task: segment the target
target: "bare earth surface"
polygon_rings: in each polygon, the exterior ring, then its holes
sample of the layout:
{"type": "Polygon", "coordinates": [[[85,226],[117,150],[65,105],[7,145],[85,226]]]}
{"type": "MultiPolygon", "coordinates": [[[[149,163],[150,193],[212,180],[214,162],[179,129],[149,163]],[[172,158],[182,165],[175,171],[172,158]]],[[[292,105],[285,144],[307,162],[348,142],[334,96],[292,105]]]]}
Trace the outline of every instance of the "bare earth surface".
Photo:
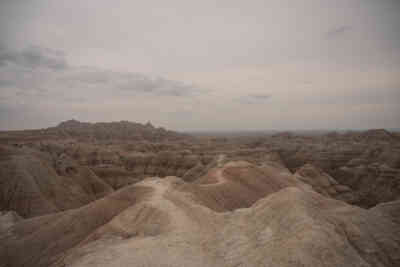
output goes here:
{"type": "Polygon", "coordinates": [[[327,199],[318,194],[293,187],[289,187],[258,201],[251,207],[230,212],[218,213],[197,204],[189,195],[173,189],[183,182],[177,177],[168,177],[163,179],[149,178],[140,183],[140,186],[151,187],[153,191],[148,199],[137,206],[129,208],[109,223],[135,235],[127,239],[104,237],[70,252],[63,262],[68,266],[286,266],[396,266],[400,259],[398,252],[400,248],[398,232],[400,228],[388,217],[377,216],[371,212],[352,207],[341,202],[327,199]],[[130,228],[140,217],[146,217],[146,224],[130,228]],[[121,216],[132,220],[121,220],[121,216]],[[374,229],[379,231],[369,232],[374,229]],[[383,247],[385,252],[380,252],[383,247]]]}
{"type": "Polygon", "coordinates": [[[128,209],[122,214],[113,219],[109,224],[118,224],[118,227],[124,228],[125,227],[129,228],[129,221],[121,221],[119,217],[129,217],[135,220],[139,216],[153,216],[153,220],[146,221],[146,224],[135,229],[125,229],[126,232],[134,231],[136,236],[130,239],[121,241],[98,240],[97,242],[90,243],[82,248],[83,251],[95,251],[94,253],[90,253],[76,260],[72,260],[73,254],[69,256],[71,258],[69,266],[222,266],[223,262],[219,262],[208,252],[206,244],[212,235],[211,228],[207,231],[193,215],[193,213],[184,201],[186,197],[182,193],[172,192],[175,183],[181,182],[176,177],[168,177],[163,179],[155,178],[148,178],[139,184],[142,186],[149,187],[153,189],[151,196],[141,204],[140,211],[138,211],[138,207],[133,207],[128,209]],[[155,218],[154,213],[159,213],[155,218]]]}
{"type": "Polygon", "coordinates": [[[71,120],[49,129],[9,132],[0,132],[0,267],[130,266],[147,267],[171,266],[266,267],[316,267],[356,266],[363,267],[400,267],[400,138],[398,134],[379,129],[362,132],[328,133],[282,133],[245,136],[190,136],[155,127],[149,123],[145,125],[123,121],[111,123],[83,123],[71,120]]]}

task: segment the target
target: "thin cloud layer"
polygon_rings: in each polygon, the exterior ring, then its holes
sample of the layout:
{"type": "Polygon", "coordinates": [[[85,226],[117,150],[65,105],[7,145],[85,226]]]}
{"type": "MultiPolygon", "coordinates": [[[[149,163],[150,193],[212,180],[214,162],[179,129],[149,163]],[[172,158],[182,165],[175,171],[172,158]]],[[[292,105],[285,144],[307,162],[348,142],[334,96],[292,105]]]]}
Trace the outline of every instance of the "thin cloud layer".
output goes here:
{"type": "Polygon", "coordinates": [[[3,45],[0,45],[0,66],[12,65],[16,65],[23,68],[35,69],[36,68],[46,68],[56,70],[63,70],[67,68],[67,63],[62,52],[55,50],[50,49],[37,46],[31,46],[23,50],[19,51],[8,49],[3,45]]]}
{"type": "Polygon", "coordinates": [[[109,97],[124,95],[130,93],[138,95],[143,94],[147,94],[156,97],[168,96],[173,97],[189,97],[197,94],[201,94],[202,90],[194,86],[178,81],[171,80],[159,77],[150,77],[140,73],[118,72],[110,71],[92,67],[77,67],[69,66],[65,58],[64,53],[45,48],[37,47],[30,47],[24,50],[16,51],[2,47],[0,51],[0,86],[4,91],[8,91],[12,96],[15,91],[15,95],[21,97],[29,95],[41,97],[45,96],[54,97],[58,94],[62,94],[67,95],[71,93],[70,97],[62,97],[54,100],[66,100],[71,103],[75,98],[79,103],[84,99],[81,95],[86,95],[91,96],[85,91],[89,89],[92,94],[109,91],[109,97]]]}
{"type": "Polygon", "coordinates": [[[344,34],[352,30],[352,27],[350,26],[344,25],[342,26],[336,27],[332,29],[331,29],[324,34],[326,38],[334,38],[344,34]]]}
{"type": "MultiPolygon", "coordinates": [[[[82,118],[82,112],[91,114],[85,120],[91,120],[101,114],[109,115],[120,109],[129,109],[128,115],[133,110],[146,113],[148,106],[152,106],[154,110],[161,107],[163,103],[174,103],[170,106],[179,105],[179,101],[190,105],[197,98],[210,92],[190,84],[160,77],[154,77],[138,73],[112,71],[94,67],[78,67],[68,64],[64,53],[50,49],[39,47],[31,47],[17,51],[2,46],[0,50],[0,114],[0,124],[10,128],[20,128],[20,124],[26,125],[22,128],[31,128],[40,127],[73,117],[82,118]],[[40,124],[35,125],[40,118],[44,118],[40,124]]],[[[174,107],[169,111],[165,107],[165,112],[175,115],[181,112],[174,107]]],[[[104,120],[118,120],[124,117],[119,114],[111,119],[106,116],[104,120]]]]}
{"type": "Polygon", "coordinates": [[[238,99],[239,101],[240,102],[246,104],[265,104],[267,100],[268,100],[273,96],[270,94],[251,94],[242,97],[238,99]]]}
{"type": "Polygon", "coordinates": [[[128,120],[142,122],[150,120],[155,124],[177,130],[279,129],[324,128],[400,128],[400,82],[399,78],[400,68],[400,2],[392,0],[385,1],[363,0],[305,0],[300,2],[280,0],[218,1],[209,0],[199,1],[172,0],[166,4],[149,1],[138,3],[126,0],[116,3],[107,0],[69,1],[8,1],[0,1],[0,61],[0,129],[34,128],[55,125],[61,120],[73,118],[85,121],[128,120]]]}

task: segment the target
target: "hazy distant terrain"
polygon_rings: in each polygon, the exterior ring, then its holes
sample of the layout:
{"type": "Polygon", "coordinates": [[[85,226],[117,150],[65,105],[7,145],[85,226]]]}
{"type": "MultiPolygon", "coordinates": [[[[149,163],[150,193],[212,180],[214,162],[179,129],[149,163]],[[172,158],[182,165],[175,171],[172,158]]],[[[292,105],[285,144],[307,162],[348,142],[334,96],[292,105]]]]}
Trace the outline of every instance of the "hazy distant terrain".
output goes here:
{"type": "Polygon", "coordinates": [[[123,121],[110,123],[87,123],[71,120],[50,128],[38,130],[0,132],[0,241],[0,266],[240,266],[398,266],[400,262],[400,137],[398,133],[381,129],[345,132],[310,131],[304,132],[274,132],[210,134],[183,134],[146,124],[123,121]]]}

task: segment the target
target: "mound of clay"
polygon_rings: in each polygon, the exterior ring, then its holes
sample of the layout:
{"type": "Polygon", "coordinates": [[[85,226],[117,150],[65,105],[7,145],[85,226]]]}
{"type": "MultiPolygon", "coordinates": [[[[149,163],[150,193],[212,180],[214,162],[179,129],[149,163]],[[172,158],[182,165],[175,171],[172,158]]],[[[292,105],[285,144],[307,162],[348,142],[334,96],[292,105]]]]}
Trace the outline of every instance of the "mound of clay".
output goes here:
{"type": "Polygon", "coordinates": [[[149,178],[136,185],[127,187],[108,196],[76,210],[19,221],[0,235],[2,242],[8,246],[0,248],[1,262],[6,266],[193,266],[304,266],[308,267],[323,266],[329,267],[344,266],[371,266],[394,267],[400,265],[400,247],[399,202],[394,202],[368,210],[348,205],[344,202],[331,199],[306,188],[286,187],[260,199],[249,207],[221,213],[201,205],[196,196],[181,189],[187,186],[180,178],[168,177],[163,179],[149,178]]]}
{"type": "Polygon", "coordinates": [[[55,212],[68,209],[79,207],[104,196],[113,191],[112,188],[100,179],[88,168],[77,165],[74,161],[63,154],[56,158],[53,158],[47,154],[26,148],[22,149],[3,146],[1,150],[0,163],[0,210],[13,210],[23,217],[31,217],[55,212]]]}
{"type": "Polygon", "coordinates": [[[295,177],[307,184],[312,186],[313,190],[325,196],[331,197],[336,199],[345,201],[349,203],[353,203],[357,201],[356,197],[352,191],[348,186],[339,184],[336,180],[329,175],[324,172],[320,169],[310,164],[306,164],[295,173],[295,177]]]}
{"type": "Polygon", "coordinates": [[[0,233],[0,240],[3,245],[0,249],[0,266],[48,266],[59,258],[63,253],[77,245],[99,227],[107,223],[116,215],[120,213],[125,209],[141,200],[152,189],[139,187],[127,187],[114,193],[80,208],[62,212],[32,218],[19,221],[0,233]]]}
{"type": "Polygon", "coordinates": [[[321,266],[400,267],[400,139],[398,134],[384,130],[330,133],[326,132],[260,133],[225,136],[204,135],[194,138],[153,126],[127,122],[101,123],[84,123],[72,120],[51,128],[25,131],[0,132],[0,267],[131,266],[216,266],[220,267],[251,266],[321,266]]]}
{"type": "Polygon", "coordinates": [[[202,204],[216,211],[220,211],[233,210],[239,208],[244,208],[250,206],[259,199],[269,195],[282,189],[289,186],[308,187],[305,184],[293,177],[291,173],[279,165],[268,164],[260,167],[245,161],[233,161],[225,164],[221,162],[217,167],[210,169],[207,174],[197,179],[194,183],[185,185],[183,189],[193,193],[202,204]]]}
{"type": "Polygon", "coordinates": [[[343,167],[338,171],[337,180],[344,184],[348,185],[357,195],[358,200],[355,204],[364,207],[371,207],[381,203],[400,199],[400,170],[392,168],[384,164],[375,163],[366,166],[362,165],[355,167],[343,167]]]}

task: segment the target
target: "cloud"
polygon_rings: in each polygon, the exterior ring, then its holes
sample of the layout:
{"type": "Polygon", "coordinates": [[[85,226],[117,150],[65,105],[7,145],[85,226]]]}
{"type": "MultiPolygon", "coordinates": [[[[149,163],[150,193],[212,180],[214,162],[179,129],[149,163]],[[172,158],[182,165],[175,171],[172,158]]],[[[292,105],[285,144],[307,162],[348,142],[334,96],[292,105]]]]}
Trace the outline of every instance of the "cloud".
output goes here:
{"type": "Polygon", "coordinates": [[[145,93],[160,96],[185,97],[194,95],[201,92],[199,89],[192,85],[188,84],[178,81],[171,80],[159,77],[155,78],[144,76],[146,75],[134,74],[128,74],[121,78],[113,81],[116,87],[124,91],[132,92],[137,93],[145,93]]]}
{"type": "MultiPolygon", "coordinates": [[[[75,118],[96,121],[129,119],[145,122],[149,120],[167,127],[228,129],[234,127],[265,127],[282,128],[302,127],[303,121],[309,121],[308,126],[319,128],[330,124],[330,118],[336,116],[337,124],[344,128],[358,122],[349,115],[367,118],[373,116],[393,118],[394,102],[399,100],[398,91],[400,60],[399,1],[348,0],[330,1],[317,0],[291,1],[291,6],[283,5],[281,1],[231,1],[229,8],[219,8],[210,0],[196,2],[179,0],[173,9],[147,1],[135,9],[135,1],[122,1],[118,6],[107,0],[87,1],[82,5],[81,1],[75,0],[54,4],[44,1],[0,0],[0,67],[0,99],[4,102],[28,105],[31,109],[23,114],[38,112],[38,124],[46,114],[57,115],[63,119],[75,118]],[[45,45],[51,48],[62,48],[65,53],[39,46],[22,47],[26,44],[45,45]],[[193,106],[192,112],[179,110],[184,105],[193,106]],[[119,17],[110,16],[110,9],[119,17]],[[142,71],[145,75],[127,71],[142,71]],[[240,114],[234,111],[242,107],[240,114]],[[210,94],[205,88],[214,90],[210,94]]],[[[366,119],[358,124],[372,128],[378,126],[366,119]]],[[[394,120],[386,126],[399,125],[400,120],[394,120]]]]}
{"type": "Polygon", "coordinates": [[[272,97],[272,95],[270,94],[248,94],[250,95],[243,96],[237,99],[240,103],[249,104],[260,104],[264,103],[272,97]]]}
{"type": "Polygon", "coordinates": [[[37,46],[31,46],[19,51],[9,49],[2,45],[0,45],[0,67],[4,67],[8,64],[13,64],[22,67],[31,69],[42,68],[46,68],[54,70],[65,70],[68,66],[66,60],[63,53],[59,51],[41,47],[37,46]]]}
{"type": "Polygon", "coordinates": [[[335,27],[333,28],[324,33],[325,38],[330,39],[335,38],[348,32],[352,30],[352,27],[347,25],[341,25],[343,26],[335,27]]]}
{"type": "Polygon", "coordinates": [[[116,105],[130,100],[135,102],[143,100],[141,104],[145,105],[148,101],[157,101],[169,96],[169,101],[173,99],[185,99],[198,96],[207,92],[191,84],[159,77],[154,77],[139,73],[119,72],[93,67],[81,67],[69,65],[63,52],[51,49],[36,46],[17,51],[0,46],[0,97],[6,97],[12,101],[32,106],[49,105],[63,105],[67,106],[76,105],[98,105],[98,103],[106,103],[116,105]]]}
{"type": "Polygon", "coordinates": [[[364,88],[354,88],[353,90],[345,91],[338,91],[335,93],[315,94],[307,99],[301,99],[302,102],[308,104],[324,105],[326,106],[331,105],[339,107],[340,106],[349,106],[376,105],[394,105],[399,103],[400,97],[400,92],[399,87],[386,87],[376,88],[366,87],[364,88]]]}
{"type": "Polygon", "coordinates": [[[69,102],[72,103],[84,103],[88,101],[88,99],[81,97],[64,97],[62,100],[67,103],[69,102]]]}
{"type": "Polygon", "coordinates": [[[14,81],[5,79],[6,80],[0,80],[0,88],[5,87],[10,87],[15,85],[15,82],[14,81]]]}

